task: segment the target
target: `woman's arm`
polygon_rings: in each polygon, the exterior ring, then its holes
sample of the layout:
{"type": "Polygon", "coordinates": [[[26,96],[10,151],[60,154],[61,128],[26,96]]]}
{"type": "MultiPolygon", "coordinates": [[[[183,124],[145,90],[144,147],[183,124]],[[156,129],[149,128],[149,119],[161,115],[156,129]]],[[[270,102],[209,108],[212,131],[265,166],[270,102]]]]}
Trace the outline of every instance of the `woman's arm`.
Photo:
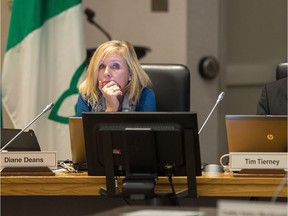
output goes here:
{"type": "Polygon", "coordinates": [[[91,112],[91,108],[92,109],[88,102],[89,101],[85,101],[82,96],[83,95],[79,94],[77,103],[76,116],[78,117],[82,117],[82,113],[85,112],[91,112]]]}

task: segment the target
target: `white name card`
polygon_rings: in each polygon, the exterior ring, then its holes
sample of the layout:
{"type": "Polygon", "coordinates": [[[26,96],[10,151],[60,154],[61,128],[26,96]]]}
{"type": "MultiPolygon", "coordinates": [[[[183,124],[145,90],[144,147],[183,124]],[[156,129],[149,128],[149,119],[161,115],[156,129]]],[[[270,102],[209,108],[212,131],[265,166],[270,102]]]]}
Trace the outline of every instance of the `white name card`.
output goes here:
{"type": "Polygon", "coordinates": [[[287,162],[288,162],[287,158],[288,154],[287,153],[273,152],[230,152],[230,169],[233,171],[239,171],[242,169],[283,169],[287,172],[287,162]]]}
{"type": "Polygon", "coordinates": [[[48,151],[12,151],[8,152],[1,152],[1,162],[0,166],[1,168],[8,167],[48,167],[51,169],[56,169],[57,165],[56,152],[48,151]]]}
{"type": "Polygon", "coordinates": [[[287,207],[286,203],[281,203],[263,202],[259,201],[255,202],[241,201],[219,200],[217,203],[217,215],[220,216],[273,216],[287,216],[287,207]]]}

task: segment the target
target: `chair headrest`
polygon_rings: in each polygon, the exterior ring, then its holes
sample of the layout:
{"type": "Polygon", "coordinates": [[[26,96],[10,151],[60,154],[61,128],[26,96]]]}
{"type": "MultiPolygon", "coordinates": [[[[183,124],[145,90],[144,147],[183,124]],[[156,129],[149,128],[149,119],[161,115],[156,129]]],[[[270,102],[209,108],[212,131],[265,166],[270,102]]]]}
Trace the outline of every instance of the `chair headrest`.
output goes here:
{"type": "Polygon", "coordinates": [[[277,65],[276,72],[276,80],[277,80],[287,77],[288,70],[287,72],[288,63],[281,63],[277,65]]]}
{"type": "Polygon", "coordinates": [[[190,71],[187,66],[179,64],[161,64],[153,63],[151,64],[141,64],[142,67],[147,74],[150,78],[152,82],[152,87],[155,93],[156,101],[157,111],[162,112],[172,111],[175,112],[183,112],[190,111],[190,71]]]}

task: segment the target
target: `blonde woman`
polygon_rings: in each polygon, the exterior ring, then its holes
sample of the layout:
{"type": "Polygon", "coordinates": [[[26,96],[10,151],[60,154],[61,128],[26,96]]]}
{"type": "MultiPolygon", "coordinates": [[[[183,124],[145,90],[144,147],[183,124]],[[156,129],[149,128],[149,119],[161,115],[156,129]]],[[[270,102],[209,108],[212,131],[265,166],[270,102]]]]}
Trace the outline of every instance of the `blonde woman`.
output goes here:
{"type": "Polygon", "coordinates": [[[156,111],[156,102],[155,95],[151,87],[151,82],[148,76],[141,66],[136,55],[134,48],[129,42],[125,41],[111,40],[99,46],[91,58],[87,71],[86,78],[79,88],[79,93],[77,105],[77,116],[82,116],[82,112],[133,112],[135,111],[150,112],[156,111]]]}

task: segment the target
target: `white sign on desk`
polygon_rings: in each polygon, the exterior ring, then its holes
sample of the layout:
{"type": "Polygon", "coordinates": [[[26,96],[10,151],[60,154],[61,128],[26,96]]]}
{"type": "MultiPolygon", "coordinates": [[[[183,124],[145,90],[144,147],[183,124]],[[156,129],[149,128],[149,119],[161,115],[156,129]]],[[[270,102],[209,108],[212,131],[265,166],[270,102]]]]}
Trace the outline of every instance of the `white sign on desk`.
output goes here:
{"type": "Polygon", "coordinates": [[[219,200],[217,203],[217,210],[218,216],[229,216],[233,215],[238,216],[287,216],[287,204],[285,203],[260,202],[253,202],[243,201],[219,200]]]}
{"type": "Polygon", "coordinates": [[[232,171],[239,171],[242,169],[283,169],[286,171],[288,170],[287,163],[287,153],[277,152],[230,152],[230,167],[232,171]]]}
{"type": "Polygon", "coordinates": [[[12,151],[8,152],[1,152],[1,161],[0,166],[1,168],[6,167],[48,167],[52,169],[56,169],[57,165],[56,152],[50,151],[12,151]]]}

